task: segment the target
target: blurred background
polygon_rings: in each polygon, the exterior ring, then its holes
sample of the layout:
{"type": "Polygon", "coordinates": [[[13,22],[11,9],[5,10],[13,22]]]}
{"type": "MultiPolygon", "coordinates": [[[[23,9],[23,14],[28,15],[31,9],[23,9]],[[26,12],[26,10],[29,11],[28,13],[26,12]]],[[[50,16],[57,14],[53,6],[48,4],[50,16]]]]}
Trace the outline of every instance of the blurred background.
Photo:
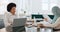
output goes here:
{"type": "MultiPolygon", "coordinates": [[[[41,14],[53,15],[52,10],[51,10],[53,6],[59,6],[60,8],[60,0],[0,0],[0,19],[5,18],[3,17],[5,12],[7,12],[7,5],[12,2],[15,3],[16,3],[17,6],[16,11],[16,12],[19,17],[20,14],[24,14],[24,13],[29,16],[30,15],[34,14],[38,14],[43,15],[41,14]]],[[[3,25],[1,23],[3,23],[2,20],[1,20],[0,24],[3,25]]]]}
{"type": "Polygon", "coordinates": [[[60,8],[60,2],[59,4],[60,0],[0,0],[0,15],[1,15],[5,14],[3,13],[6,12],[7,9],[6,8],[7,4],[11,2],[13,2],[17,4],[17,10],[16,10],[18,14],[21,13],[23,13],[23,11],[26,11],[26,14],[39,14],[37,13],[42,14],[53,14],[51,10],[52,7],[55,6],[59,6],[60,8]]]}

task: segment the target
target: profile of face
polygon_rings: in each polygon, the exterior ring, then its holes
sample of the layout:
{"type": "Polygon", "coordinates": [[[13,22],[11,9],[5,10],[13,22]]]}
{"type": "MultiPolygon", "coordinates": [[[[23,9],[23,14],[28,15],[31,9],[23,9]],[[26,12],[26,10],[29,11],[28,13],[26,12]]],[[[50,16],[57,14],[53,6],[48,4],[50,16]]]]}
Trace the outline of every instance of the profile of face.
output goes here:
{"type": "Polygon", "coordinates": [[[16,7],[12,7],[10,12],[14,15],[15,15],[16,9],[16,7]]]}

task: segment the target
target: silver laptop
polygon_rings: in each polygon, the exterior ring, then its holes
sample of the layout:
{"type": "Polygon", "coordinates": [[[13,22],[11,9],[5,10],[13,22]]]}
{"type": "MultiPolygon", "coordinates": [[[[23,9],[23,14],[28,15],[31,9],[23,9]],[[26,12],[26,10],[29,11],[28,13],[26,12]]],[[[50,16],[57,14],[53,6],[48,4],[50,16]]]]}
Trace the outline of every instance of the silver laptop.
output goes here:
{"type": "Polygon", "coordinates": [[[14,19],[12,27],[13,26],[14,27],[21,26],[25,25],[25,23],[27,20],[27,18],[18,18],[14,19]]]}

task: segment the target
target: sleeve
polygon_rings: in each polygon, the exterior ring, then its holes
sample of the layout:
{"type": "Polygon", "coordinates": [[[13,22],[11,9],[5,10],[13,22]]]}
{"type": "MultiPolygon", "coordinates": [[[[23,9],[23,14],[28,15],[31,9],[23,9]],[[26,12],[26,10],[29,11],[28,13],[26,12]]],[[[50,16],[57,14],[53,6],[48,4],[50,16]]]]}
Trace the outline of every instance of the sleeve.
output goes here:
{"type": "Polygon", "coordinates": [[[45,25],[43,26],[50,27],[54,28],[58,26],[59,26],[60,22],[60,16],[56,21],[55,23],[47,25],[45,25]]]}
{"type": "Polygon", "coordinates": [[[47,15],[43,14],[43,17],[48,19],[47,20],[50,24],[52,21],[52,19],[47,15]]]}
{"type": "Polygon", "coordinates": [[[6,14],[5,13],[4,20],[5,27],[10,25],[8,22],[8,15],[6,14]]]}

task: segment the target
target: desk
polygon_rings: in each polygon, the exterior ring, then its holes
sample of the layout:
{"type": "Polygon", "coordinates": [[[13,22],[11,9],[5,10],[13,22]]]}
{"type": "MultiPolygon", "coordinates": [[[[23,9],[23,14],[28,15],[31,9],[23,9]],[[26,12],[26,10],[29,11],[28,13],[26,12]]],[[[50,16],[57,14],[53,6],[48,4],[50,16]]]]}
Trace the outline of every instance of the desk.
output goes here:
{"type": "Polygon", "coordinates": [[[39,29],[36,27],[25,27],[26,32],[52,32],[54,31],[50,28],[39,28],[39,29]]]}
{"type": "Polygon", "coordinates": [[[25,27],[26,32],[37,32],[37,27],[25,27]]]}
{"type": "MultiPolygon", "coordinates": [[[[34,25],[32,25],[32,23],[30,23],[27,26],[25,26],[25,30],[26,32],[53,32],[52,28],[48,27],[47,28],[38,28],[37,25],[34,26],[34,25]],[[31,24],[31,25],[30,25],[31,24]]],[[[39,22],[35,24],[39,24],[39,22]]],[[[31,20],[30,20],[31,21],[31,20]]]]}

